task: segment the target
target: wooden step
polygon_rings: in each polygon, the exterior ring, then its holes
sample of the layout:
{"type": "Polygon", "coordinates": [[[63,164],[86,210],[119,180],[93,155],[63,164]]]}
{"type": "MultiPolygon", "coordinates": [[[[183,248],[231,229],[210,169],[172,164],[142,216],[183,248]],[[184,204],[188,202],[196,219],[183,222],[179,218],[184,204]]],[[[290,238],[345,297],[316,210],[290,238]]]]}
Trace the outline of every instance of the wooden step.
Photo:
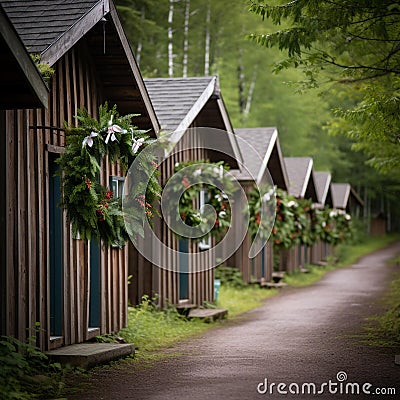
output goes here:
{"type": "Polygon", "coordinates": [[[113,360],[132,355],[135,353],[135,346],[132,344],[97,343],[81,343],[71,345],[48,351],[45,353],[52,362],[58,362],[65,365],[70,363],[70,365],[87,369],[103,363],[109,362],[113,360]]]}
{"type": "Polygon", "coordinates": [[[229,312],[225,309],[212,308],[208,309],[200,308],[194,308],[196,309],[191,309],[189,312],[188,318],[194,318],[201,319],[207,322],[211,322],[216,320],[225,318],[229,312]]]}
{"type": "Polygon", "coordinates": [[[283,282],[279,281],[281,282],[275,283],[277,282],[265,282],[261,283],[261,287],[272,288],[282,288],[288,286],[287,283],[283,282]]]}

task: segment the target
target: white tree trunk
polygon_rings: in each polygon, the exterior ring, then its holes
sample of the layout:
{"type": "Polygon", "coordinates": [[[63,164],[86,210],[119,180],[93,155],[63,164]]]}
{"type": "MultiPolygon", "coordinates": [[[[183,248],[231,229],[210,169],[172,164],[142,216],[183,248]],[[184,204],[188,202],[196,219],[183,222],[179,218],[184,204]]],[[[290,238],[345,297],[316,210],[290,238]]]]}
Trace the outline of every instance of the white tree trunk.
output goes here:
{"type": "Polygon", "coordinates": [[[243,116],[246,104],[245,96],[244,91],[245,81],[244,68],[242,60],[243,50],[240,46],[239,50],[238,59],[237,73],[238,83],[238,102],[240,114],[243,116]]]}
{"type": "Polygon", "coordinates": [[[210,33],[211,13],[211,6],[209,1],[208,5],[206,17],[206,27],[205,48],[205,66],[204,70],[205,76],[209,76],[210,64],[210,33]]]}
{"type": "Polygon", "coordinates": [[[251,107],[252,101],[257,75],[257,65],[254,65],[253,70],[253,74],[251,82],[249,87],[248,94],[246,102],[246,104],[243,115],[243,121],[245,122],[247,119],[249,115],[251,107]]]}
{"type": "Polygon", "coordinates": [[[168,73],[169,77],[173,77],[174,73],[173,56],[173,28],[172,28],[174,9],[174,0],[170,0],[169,12],[168,17],[168,73]]]}
{"type": "Polygon", "coordinates": [[[186,0],[185,14],[184,27],[184,34],[183,55],[183,77],[187,78],[188,66],[188,61],[189,39],[188,37],[189,33],[189,29],[190,7],[190,0],[186,0]]]}
{"type": "MultiPolygon", "coordinates": [[[[139,38],[138,44],[137,47],[136,55],[136,59],[138,66],[140,65],[140,61],[142,48],[143,42],[142,43],[142,38],[139,38]]],[[[141,18],[142,22],[144,21],[145,17],[145,10],[144,6],[142,6],[141,11],[141,18]]]]}

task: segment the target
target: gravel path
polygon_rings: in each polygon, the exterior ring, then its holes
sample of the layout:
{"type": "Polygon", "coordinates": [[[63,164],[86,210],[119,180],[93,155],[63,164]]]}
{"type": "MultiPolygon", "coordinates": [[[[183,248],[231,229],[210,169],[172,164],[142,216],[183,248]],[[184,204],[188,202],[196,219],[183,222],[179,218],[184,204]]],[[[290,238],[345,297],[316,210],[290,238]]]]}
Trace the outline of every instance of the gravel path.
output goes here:
{"type": "Polygon", "coordinates": [[[329,399],[400,398],[400,366],[394,364],[396,351],[367,346],[352,336],[361,332],[367,318],[382,310],[380,299],[387,289],[394,272],[400,268],[384,262],[399,253],[400,245],[396,244],[365,257],[351,267],[334,271],[328,274],[318,283],[305,288],[284,288],[280,294],[270,299],[262,306],[233,321],[228,321],[202,335],[178,345],[169,351],[172,356],[156,362],[150,368],[132,369],[110,369],[94,373],[92,390],[80,394],[76,399],[196,400],[255,399],[280,398],[285,399],[329,399]],[[364,394],[363,389],[372,393],[392,388],[397,390],[397,396],[364,394]],[[358,385],[361,395],[345,395],[346,391],[357,390],[357,385],[348,386],[350,382],[358,385]],[[313,395],[314,387],[303,383],[315,384],[316,391],[324,392],[313,395]],[[299,394],[295,394],[298,387],[299,394]]]}

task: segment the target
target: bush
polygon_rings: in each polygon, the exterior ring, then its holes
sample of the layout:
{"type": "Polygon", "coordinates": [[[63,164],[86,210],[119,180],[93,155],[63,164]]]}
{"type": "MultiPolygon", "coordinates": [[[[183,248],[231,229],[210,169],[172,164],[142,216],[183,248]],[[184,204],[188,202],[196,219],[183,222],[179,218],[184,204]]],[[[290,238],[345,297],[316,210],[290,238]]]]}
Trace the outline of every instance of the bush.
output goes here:
{"type": "Polygon", "coordinates": [[[221,285],[228,285],[235,288],[241,288],[246,286],[246,283],[242,280],[242,275],[239,269],[235,267],[229,267],[220,265],[216,268],[215,273],[215,279],[219,279],[221,281],[221,285]]]}
{"type": "Polygon", "coordinates": [[[63,387],[61,380],[61,365],[57,363],[49,363],[47,356],[29,342],[27,343],[22,342],[12,337],[4,336],[0,336],[0,396],[1,400],[43,398],[54,397],[63,387]]]}

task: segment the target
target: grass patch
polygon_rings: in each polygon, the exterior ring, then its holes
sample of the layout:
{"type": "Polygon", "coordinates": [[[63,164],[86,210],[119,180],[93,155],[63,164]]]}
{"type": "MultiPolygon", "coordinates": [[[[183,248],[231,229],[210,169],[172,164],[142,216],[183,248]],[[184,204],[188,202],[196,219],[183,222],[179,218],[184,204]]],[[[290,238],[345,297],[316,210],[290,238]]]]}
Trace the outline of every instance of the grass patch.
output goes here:
{"type": "Polygon", "coordinates": [[[364,342],[370,345],[380,347],[400,347],[400,273],[396,273],[395,278],[391,283],[391,286],[389,291],[384,298],[383,301],[386,311],[381,315],[369,318],[369,323],[365,328],[366,333],[361,336],[364,342]]]}
{"type": "Polygon", "coordinates": [[[128,326],[119,332],[120,336],[129,343],[134,343],[138,350],[136,355],[140,358],[150,354],[158,349],[168,347],[181,340],[202,332],[208,328],[208,325],[198,320],[188,320],[182,316],[173,307],[160,311],[149,299],[145,298],[139,306],[129,308],[128,313],[128,326]]]}
{"type": "Polygon", "coordinates": [[[264,300],[278,293],[276,289],[267,289],[254,285],[249,285],[242,288],[238,288],[227,285],[222,285],[220,289],[218,303],[217,301],[218,306],[228,310],[228,318],[231,318],[257,307],[261,305],[264,300]]]}
{"type": "Polygon", "coordinates": [[[396,241],[400,240],[400,234],[389,234],[382,236],[369,236],[360,243],[348,245],[342,245],[337,247],[335,254],[338,259],[339,266],[349,265],[353,264],[360,258],[374,251],[385,247],[396,241]]]}
{"type": "Polygon", "coordinates": [[[285,275],[284,280],[288,285],[293,286],[299,287],[306,286],[310,285],[318,281],[328,272],[335,269],[337,267],[331,263],[326,266],[322,266],[308,265],[307,264],[305,268],[310,272],[304,273],[297,270],[290,274],[285,275]]]}
{"type": "MultiPolygon", "coordinates": [[[[284,281],[289,285],[298,287],[310,285],[318,281],[328,272],[340,267],[345,267],[353,264],[362,257],[376,250],[383,248],[400,239],[400,234],[390,234],[390,235],[371,237],[365,237],[361,243],[340,245],[335,252],[335,256],[328,260],[328,265],[324,266],[306,265],[306,269],[310,271],[307,273],[303,273],[298,270],[290,274],[285,275],[284,281]]],[[[397,257],[393,262],[399,262],[400,257],[397,257]]]]}

